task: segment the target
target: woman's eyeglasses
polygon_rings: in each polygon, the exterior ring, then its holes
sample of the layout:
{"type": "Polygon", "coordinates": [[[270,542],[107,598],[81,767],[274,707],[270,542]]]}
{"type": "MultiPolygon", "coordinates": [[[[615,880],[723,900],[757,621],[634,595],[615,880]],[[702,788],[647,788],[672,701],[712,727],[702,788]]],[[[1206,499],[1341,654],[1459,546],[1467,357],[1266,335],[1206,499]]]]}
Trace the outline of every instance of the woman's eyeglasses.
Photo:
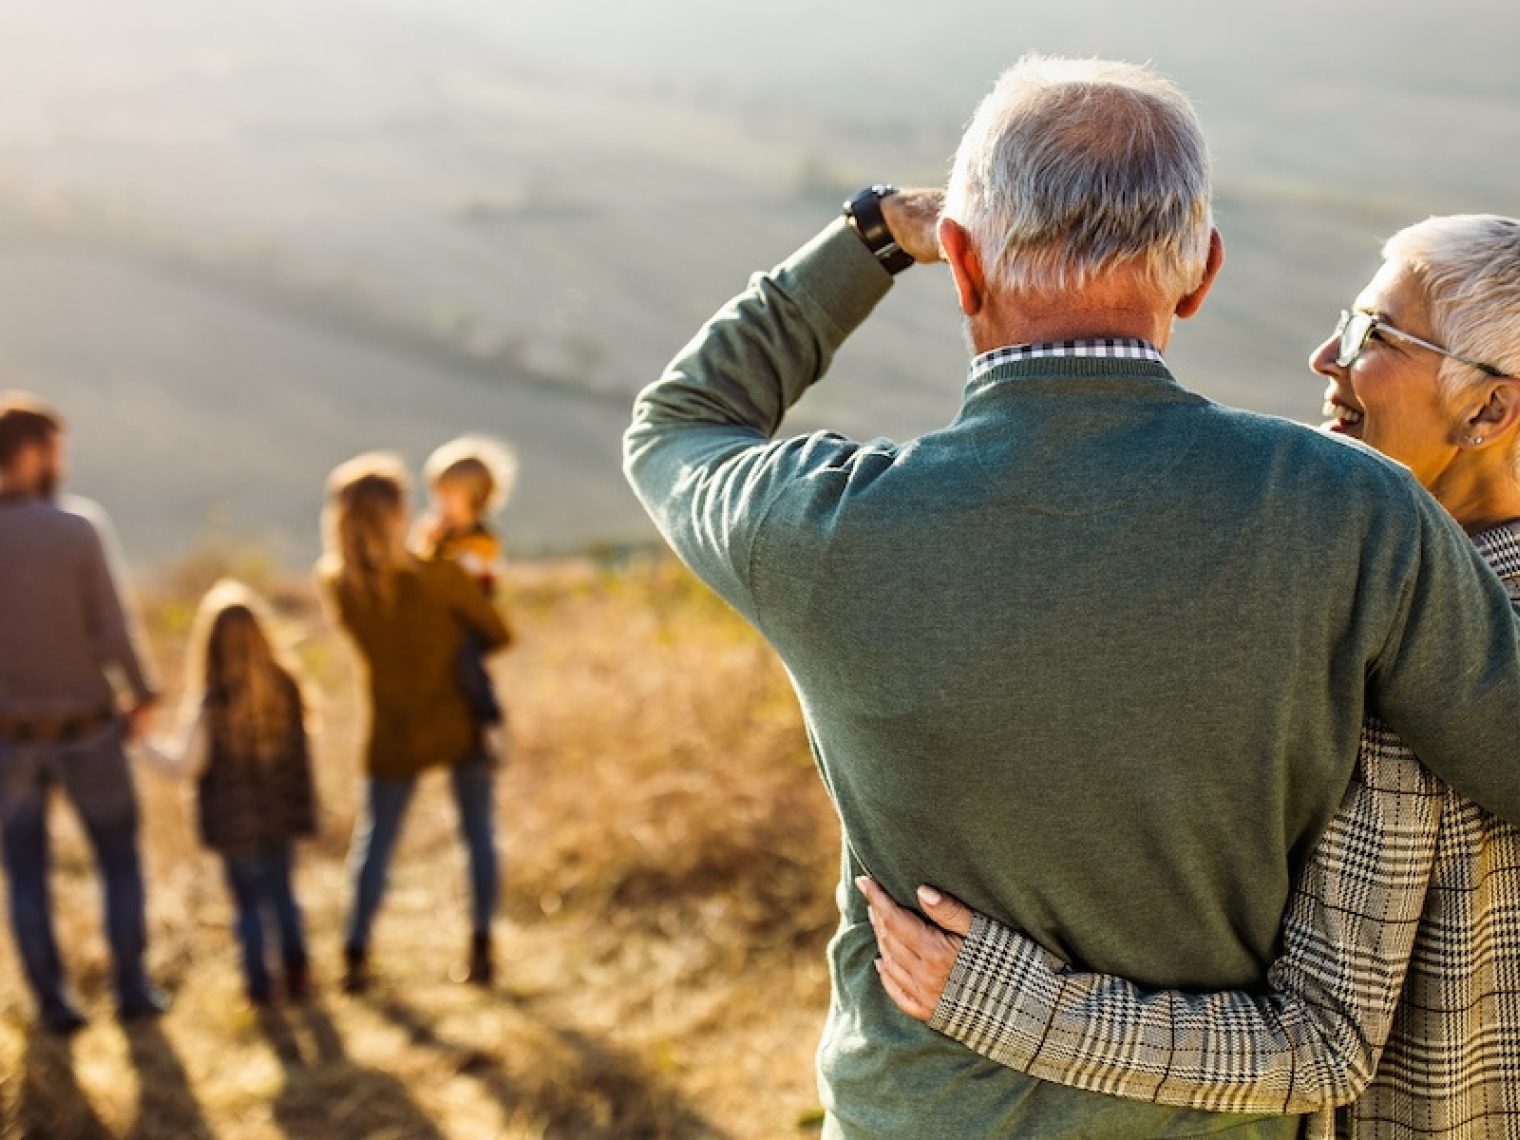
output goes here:
{"type": "Polygon", "coordinates": [[[1502,370],[1450,351],[1445,348],[1402,331],[1369,313],[1342,310],[1335,334],[1339,341],[1336,363],[1340,368],[1349,368],[1359,358],[1367,342],[1375,333],[1400,339],[1468,365],[1496,378],[1510,378],[1502,370]]]}

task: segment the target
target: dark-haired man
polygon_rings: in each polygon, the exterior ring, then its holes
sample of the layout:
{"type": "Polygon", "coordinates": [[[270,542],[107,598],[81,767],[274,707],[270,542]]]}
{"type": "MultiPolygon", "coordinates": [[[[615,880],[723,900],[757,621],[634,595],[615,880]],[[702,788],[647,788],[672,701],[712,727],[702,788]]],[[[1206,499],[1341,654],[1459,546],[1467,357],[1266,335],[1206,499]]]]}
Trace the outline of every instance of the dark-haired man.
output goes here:
{"type": "Polygon", "coordinates": [[[63,420],[33,396],[0,394],[0,830],[15,940],[45,1028],[58,1033],[74,1032],[86,1022],[67,994],[50,912],[47,815],[51,791],[61,788],[78,811],[104,882],[106,930],[113,957],[118,1012],[125,1019],[159,1014],[166,1001],[149,983],[142,966],[145,948],[144,888],[137,842],[138,816],[135,793],[123,748],[124,740],[146,730],[155,698],[155,684],[115,573],[114,540],[105,514],[93,503],[57,495],[65,470],[63,420]]]}

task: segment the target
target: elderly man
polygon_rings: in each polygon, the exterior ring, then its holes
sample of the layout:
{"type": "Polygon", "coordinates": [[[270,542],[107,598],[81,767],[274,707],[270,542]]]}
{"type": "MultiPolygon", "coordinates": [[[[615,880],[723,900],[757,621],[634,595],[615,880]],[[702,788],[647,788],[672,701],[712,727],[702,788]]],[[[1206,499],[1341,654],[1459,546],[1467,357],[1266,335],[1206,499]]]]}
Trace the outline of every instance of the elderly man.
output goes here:
{"type": "Polygon", "coordinates": [[[1357,447],[1280,421],[1221,407],[1181,387],[1163,361],[1175,319],[1198,311],[1221,264],[1202,133],[1184,95],[1152,71],[1127,65],[1028,58],[1002,77],[961,140],[936,237],[936,196],[877,187],[855,196],[842,219],[720,311],[639,401],[625,442],[627,474],[673,547],[776,646],[792,675],[845,841],[841,926],[829,949],[835,993],[819,1057],[829,1137],[1298,1135],[1297,1116],[1224,1116],[1110,1098],[1001,1070],[896,1010],[875,977],[877,946],[853,878],[869,874],[898,900],[933,882],[1072,961],[1158,986],[1260,987],[1295,871],[1337,807],[1352,770],[1363,716],[1375,710],[1450,782],[1506,817],[1520,820],[1520,782],[1507,760],[1520,733],[1520,642],[1504,589],[1454,524],[1405,471],[1357,447]],[[889,288],[892,273],[944,254],[975,353],[960,414],[949,427],[908,444],[857,443],[828,432],[772,442],[786,408],[823,374],[834,352],[889,288]]]}
{"type": "Polygon", "coordinates": [[[146,980],[142,963],[145,946],[144,890],[137,846],[137,811],[134,789],[122,748],[123,735],[144,730],[156,690],[112,573],[110,530],[99,508],[82,500],[54,501],[64,468],[62,420],[31,396],[0,395],[0,827],[13,927],[24,971],[36,997],[43,1026],[56,1033],[71,1033],[86,1023],[67,996],[49,909],[47,814],[49,794],[56,785],[67,794],[82,821],[104,881],[106,929],[113,957],[118,1010],[123,1019],[152,1015],[164,1009],[164,999],[146,980]],[[119,688],[131,708],[125,726],[117,713],[119,688]]]}

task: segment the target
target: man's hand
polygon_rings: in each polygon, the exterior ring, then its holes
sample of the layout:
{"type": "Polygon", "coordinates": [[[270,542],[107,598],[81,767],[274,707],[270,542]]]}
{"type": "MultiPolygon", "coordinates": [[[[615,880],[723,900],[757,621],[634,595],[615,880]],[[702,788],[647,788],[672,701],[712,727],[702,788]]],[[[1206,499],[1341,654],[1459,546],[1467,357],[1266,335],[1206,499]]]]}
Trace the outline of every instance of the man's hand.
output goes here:
{"type": "Polygon", "coordinates": [[[931,262],[944,260],[937,233],[939,219],[944,206],[944,193],[941,189],[919,188],[907,188],[883,198],[880,203],[884,220],[896,244],[918,262],[931,262]]]}
{"type": "Polygon", "coordinates": [[[962,903],[928,887],[919,888],[919,903],[938,926],[922,921],[913,912],[900,906],[870,878],[862,876],[855,883],[868,901],[870,918],[880,953],[875,965],[890,998],[905,1013],[919,1021],[929,1022],[938,1004],[971,923],[972,911],[962,903]]]}

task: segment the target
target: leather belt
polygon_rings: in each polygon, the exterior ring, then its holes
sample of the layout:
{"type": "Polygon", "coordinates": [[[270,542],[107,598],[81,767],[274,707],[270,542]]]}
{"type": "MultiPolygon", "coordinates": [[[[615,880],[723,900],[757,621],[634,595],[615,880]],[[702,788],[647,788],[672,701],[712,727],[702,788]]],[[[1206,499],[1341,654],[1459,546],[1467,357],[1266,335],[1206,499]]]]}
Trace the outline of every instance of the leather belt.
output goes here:
{"type": "Polygon", "coordinates": [[[114,709],[106,708],[87,713],[68,716],[42,717],[25,717],[0,714],[0,741],[12,744],[61,744],[72,743],[93,733],[109,724],[116,716],[114,709]]]}

